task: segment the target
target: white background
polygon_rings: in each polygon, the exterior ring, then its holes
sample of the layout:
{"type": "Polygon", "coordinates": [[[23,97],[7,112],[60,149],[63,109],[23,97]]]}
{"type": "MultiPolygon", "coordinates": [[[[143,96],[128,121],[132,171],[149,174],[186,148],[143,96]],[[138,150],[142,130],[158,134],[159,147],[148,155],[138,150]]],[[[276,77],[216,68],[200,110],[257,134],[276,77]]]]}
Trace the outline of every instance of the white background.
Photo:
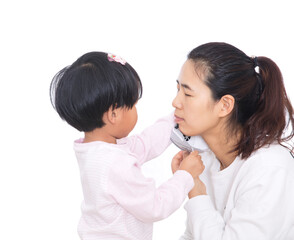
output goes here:
{"type": "MultiPolygon", "coordinates": [[[[143,97],[138,104],[139,121],[133,133],[137,133],[160,117],[172,111],[171,102],[176,93],[176,79],[188,52],[198,45],[212,41],[223,41],[233,44],[249,55],[262,55],[272,58],[281,68],[290,98],[294,101],[293,72],[294,38],[293,33],[294,17],[291,1],[248,0],[244,1],[184,1],[149,1],[114,0],[52,1],[11,1],[0,2],[0,77],[1,130],[0,205],[0,239],[11,240],[27,239],[34,240],[78,240],[76,228],[80,215],[80,205],[82,197],[78,168],[72,147],[73,141],[83,135],[60,120],[50,104],[49,95],[49,87],[51,79],[58,70],[70,64],[87,51],[102,51],[115,53],[126,59],[138,72],[143,83],[144,90],[143,97]]],[[[154,240],[177,239],[185,229],[185,211],[182,207],[167,219],[154,224],[154,240]]],[[[161,156],[144,167],[145,175],[154,177],[158,185],[171,176],[170,162],[177,149],[172,146],[161,156]]]]}

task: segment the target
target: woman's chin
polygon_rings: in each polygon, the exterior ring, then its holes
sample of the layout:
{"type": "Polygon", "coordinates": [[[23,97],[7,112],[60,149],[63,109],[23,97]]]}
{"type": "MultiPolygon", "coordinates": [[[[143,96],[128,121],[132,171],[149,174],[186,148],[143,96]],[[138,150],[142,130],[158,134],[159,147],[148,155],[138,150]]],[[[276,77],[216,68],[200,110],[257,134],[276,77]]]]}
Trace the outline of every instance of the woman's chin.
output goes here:
{"type": "Polygon", "coordinates": [[[187,136],[192,136],[190,134],[191,132],[185,128],[183,127],[179,124],[179,129],[183,134],[187,136]]]}
{"type": "Polygon", "coordinates": [[[185,127],[184,127],[179,124],[179,129],[184,135],[189,136],[193,136],[200,135],[200,133],[192,130],[193,129],[189,129],[185,127]]]}

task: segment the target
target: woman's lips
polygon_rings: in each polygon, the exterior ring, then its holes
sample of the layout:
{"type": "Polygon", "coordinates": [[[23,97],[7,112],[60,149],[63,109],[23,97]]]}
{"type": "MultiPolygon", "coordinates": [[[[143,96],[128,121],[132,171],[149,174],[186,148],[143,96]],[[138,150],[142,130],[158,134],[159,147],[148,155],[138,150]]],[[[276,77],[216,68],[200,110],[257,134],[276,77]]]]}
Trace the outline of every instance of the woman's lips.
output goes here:
{"type": "Polygon", "coordinates": [[[179,117],[175,115],[174,114],[175,120],[175,122],[178,123],[184,121],[184,119],[179,117]]]}

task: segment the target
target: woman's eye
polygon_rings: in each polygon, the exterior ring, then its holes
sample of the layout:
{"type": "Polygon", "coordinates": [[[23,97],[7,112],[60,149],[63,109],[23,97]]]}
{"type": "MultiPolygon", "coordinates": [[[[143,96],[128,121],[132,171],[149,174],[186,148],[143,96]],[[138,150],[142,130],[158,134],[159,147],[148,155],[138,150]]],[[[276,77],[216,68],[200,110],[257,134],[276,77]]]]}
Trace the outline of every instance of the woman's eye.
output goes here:
{"type": "Polygon", "coordinates": [[[193,95],[186,94],[185,92],[185,96],[190,97],[193,95]]]}

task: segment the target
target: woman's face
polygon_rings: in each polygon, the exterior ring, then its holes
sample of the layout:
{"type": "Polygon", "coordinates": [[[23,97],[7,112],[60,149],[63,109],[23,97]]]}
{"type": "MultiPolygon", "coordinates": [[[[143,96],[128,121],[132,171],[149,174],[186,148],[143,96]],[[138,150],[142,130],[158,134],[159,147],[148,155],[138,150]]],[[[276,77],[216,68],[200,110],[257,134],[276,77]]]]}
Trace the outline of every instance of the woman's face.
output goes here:
{"type": "Polygon", "coordinates": [[[195,135],[199,135],[203,136],[208,133],[213,132],[216,128],[219,122],[218,111],[218,104],[213,99],[211,90],[207,87],[203,81],[204,75],[200,72],[202,68],[199,68],[199,73],[196,73],[195,68],[195,63],[191,60],[187,60],[184,64],[179,75],[177,86],[178,92],[172,104],[175,109],[175,120],[179,125],[180,130],[186,135],[191,136],[195,135]]]}

